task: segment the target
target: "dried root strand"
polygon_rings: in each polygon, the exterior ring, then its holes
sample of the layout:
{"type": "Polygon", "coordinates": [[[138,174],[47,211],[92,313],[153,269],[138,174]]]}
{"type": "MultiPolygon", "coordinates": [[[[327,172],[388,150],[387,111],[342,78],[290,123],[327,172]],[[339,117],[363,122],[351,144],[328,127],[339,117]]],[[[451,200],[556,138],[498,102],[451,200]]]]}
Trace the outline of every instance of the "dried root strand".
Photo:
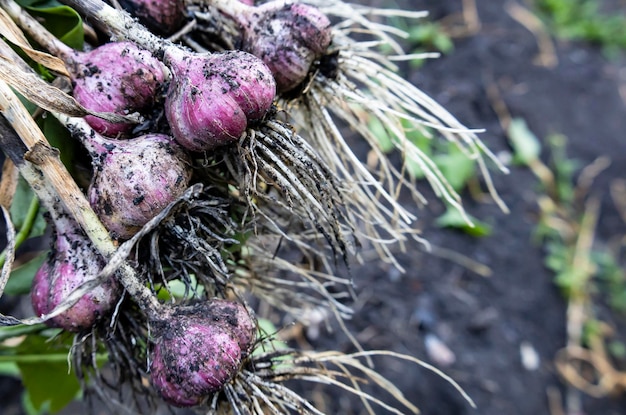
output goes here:
{"type": "Polygon", "coordinates": [[[71,352],[72,366],[88,399],[95,398],[105,404],[112,413],[138,414],[149,408],[155,408],[161,400],[145,380],[148,376],[146,369],[146,351],[148,334],[146,318],[128,302],[120,302],[120,312],[116,312],[114,319],[110,325],[97,325],[90,330],[76,335],[71,352]],[[102,369],[99,360],[106,355],[107,365],[102,369]]]}
{"type": "Polygon", "coordinates": [[[326,310],[326,314],[335,316],[339,319],[350,319],[352,310],[348,304],[356,298],[352,288],[352,279],[336,275],[331,264],[324,262],[318,248],[304,237],[300,239],[294,235],[288,242],[279,235],[260,235],[249,238],[246,244],[246,254],[242,256],[233,273],[232,284],[240,290],[248,292],[276,308],[285,311],[299,321],[306,321],[308,313],[316,309],[326,310]]]}
{"type": "Polygon", "coordinates": [[[288,126],[278,121],[266,121],[262,126],[249,130],[239,143],[237,154],[225,154],[226,161],[237,184],[242,197],[253,215],[259,215],[275,225],[277,230],[287,237],[291,233],[289,229],[281,228],[277,221],[271,219],[281,210],[288,213],[297,222],[308,223],[312,229],[325,237],[335,256],[340,255],[347,264],[348,247],[355,243],[353,236],[353,226],[347,213],[337,178],[320,158],[313,148],[288,126]]]}
{"type": "Polygon", "coordinates": [[[260,415],[265,414],[293,414],[319,415],[324,414],[304,397],[284,385],[285,382],[296,380],[338,387],[360,399],[367,414],[379,414],[378,407],[391,413],[401,415],[407,410],[414,414],[420,412],[394,384],[361,361],[367,357],[378,357],[387,356],[413,363],[433,371],[452,384],[473,407],[473,402],[453,380],[435,368],[415,358],[393,352],[381,351],[362,352],[347,354],[333,351],[327,352],[301,351],[290,349],[274,350],[271,344],[259,343],[255,352],[230,384],[210,401],[209,406],[216,413],[227,413],[260,415]],[[373,396],[362,387],[366,385],[384,390],[397,402],[393,405],[373,396]]]}
{"type": "Polygon", "coordinates": [[[151,254],[141,262],[149,269],[148,275],[158,276],[163,286],[167,290],[167,280],[177,279],[183,282],[187,290],[194,292],[197,288],[194,283],[200,283],[207,292],[215,295],[223,293],[230,277],[230,271],[226,262],[229,254],[227,248],[240,243],[235,236],[243,231],[231,216],[232,200],[224,196],[215,187],[205,187],[192,198],[181,201],[176,213],[167,218],[138,245],[137,252],[146,251],[151,254]],[[147,249],[141,248],[147,244],[147,249]]]}
{"type": "MultiPolygon", "coordinates": [[[[327,71],[318,70],[307,92],[318,106],[328,108],[332,114],[344,121],[364,138],[373,150],[380,154],[379,139],[366,128],[368,117],[374,116],[382,123],[395,147],[405,159],[416,164],[421,168],[434,191],[448,203],[463,212],[459,197],[430,158],[407,138],[407,132],[414,128],[429,138],[433,132],[456,145],[468,158],[476,161],[492,196],[502,209],[506,208],[494,188],[487,167],[487,158],[503,172],[508,171],[475,134],[480,130],[471,130],[464,126],[446,110],[418,88],[397,74],[398,69],[393,61],[397,58],[408,59],[415,56],[405,54],[391,36],[404,37],[405,33],[394,28],[371,20],[370,16],[387,15],[415,18],[424,17],[423,13],[409,13],[398,10],[386,10],[357,6],[340,1],[324,2],[313,0],[324,12],[338,17],[342,20],[334,27],[332,52],[337,53],[337,66],[335,76],[328,76],[327,71]],[[398,56],[387,56],[378,49],[383,44],[391,46],[398,56]],[[373,40],[357,41],[349,36],[355,31],[368,35],[373,40]]],[[[392,195],[394,187],[390,184],[398,183],[406,188],[411,188],[398,172],[384,166],[380,171],[382,181],[388,183],[387,189],[392,195]]],[[[309,111],[311,103],[297,101],[289,103],[296,110],[309,111]]],[[[411,190],[418,200],[423,200],[422,196],[411,190]]]]}

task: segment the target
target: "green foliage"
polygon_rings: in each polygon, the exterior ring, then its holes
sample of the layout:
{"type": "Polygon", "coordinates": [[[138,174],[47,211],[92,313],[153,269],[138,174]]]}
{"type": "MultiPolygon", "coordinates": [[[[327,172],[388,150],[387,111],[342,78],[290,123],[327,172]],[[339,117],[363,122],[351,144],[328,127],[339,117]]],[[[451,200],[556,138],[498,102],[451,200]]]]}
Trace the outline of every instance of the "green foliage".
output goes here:
{"type": "Polygon", "coordinates": [[[436,22],[422,22],[412,26],[408,30],[408,41],[417,48],[413,51],[436,51],[446,54],[450,52],[455,48],[451,38],[444,30],[440,24],[436,22]]]}
{"type": "Polygon", "coordinates": [[[456,209],[448,208],[445,213],[436,219],[436,225],[440,227],[445,227],[458,229],[471,236],[476,237],[482,237],[490,235],[492,232],[492,227],[488,224],[469,215],[470,225],[464,215],[456,209]]]}
{"type": "Polygon", "coordinates": [[[4,376],[19,377],[20,372],[18,367],[16,363],[14,362],[4,362],[0,361],[0,375],[4,376]]]}
{"type": "MultiPolygon", "coordinates": [[[[38,200],[24,179],[20,177],[10,210],[11,218],[13,224],[16,228],[15,246],[17,248],[30,238],[34,238],[44,234],[47,224],[39,207],[38,200]]],[[[35,273],[45,258],[45,253],[34,258],[12,271],[3,293],[15,295],[29,293],[35,273]]],[[[6,258],[6,253],[2,252],[0,259],[0,265],[3,264],[6,258]]]]}
{"type": "Polygon", "coordinates": [[[271,320],[263,318],[257,319],[259,336],[263,340],[258,348],[253,351],[253,355],[255,354],[259,354],[270,351],[279,350],[285,349],[287,347],[285,342],[281,341],[276,338],[276,334],[278,330],[271,320]]]}
{"type": "Polygon", "coordinates": [[[616,254],[605,249],[594,246],[588,251],[581,252],[577,251],[577,239],[582,231],[587,212],[581,211],[582,200],[577,195],[574,177],[581,164],[567,155],[567,140],[565,136],[554,134],[547,137],[550,158],[548,166],[544,166],[539,159],[541,143],[528,127],[524,120],[514,119],[509,127],[508,136],[514,152],[514,160],[519,163],[531,167],[541,181],[540,219],[535,229],[535,238],[545,249],[544,266],[554,273],[554,282],[568,299],[580,296],[587,296],[593,293],[606,293],[608,305],[617,312],[626,313],[626,274],[620,265],[616,254]],[[581,263],[589,264],[585,267],[580,267],[581,263]],[[581,261],[581,255],[586,257],[581,261]]]}
{"type": "MultiPolygon", "coordinates": [[[[406,140],[412,144],[426,157],[433,161],[445,179],[456,192],[460,192],[466,188],[469,182],[477,176],[477,168],[475,160],[469,157],[454,143],[431,138],[431,130],[420,130],[413,127],[407,121],[403,124],[406,140]]],[[[470,218],[472,223],[468,223],[468,217],[464,215],[455,208],[448,206],[446,212],[436,220],[436,224],[441,227],[455,228],[473,236],[485,236],[491,234],[491,226],[474,218],[470,218]]],[[[397,143],[399,139],[382,124],[379,119],[371,117],[368,125],[369,129],[376,137],[381,150],[389,153],[397,148],[404,148],[406,144],[397,143]]],[[[425,179],[425,173],[417,160],[405,157],[405,167],[409,175],[415,179],[425,179]]]]}
{"type": "Polygon", "coordinates": [[[581,293],[586,293],[589,288],[590,275],[588,274],[588,270],[575,266],[574,256],[575,254],[575,247],[570,245],[555,235],[551,233],[544,244],[546,255],[544,259],[544,265],[554,273],[554,283],[558,286],[565,297],[569,299],[577,296],[581,293]]]}
{"type": "Polygon", "coordinates": [[[525,120],[520,118],[513,118],[510,123],[507,132],[513,151],[513,162],[520,165],[525,165],[527,166],[538,160],[541,152],[541,143],[534,133],[529,129],[525,120]]]}
{"type": "Polygon", "coordinates": [[[535,0],[535,4],[538,10],[555,33],[562,38],[587,41],[601,45],[610,53],[620,49],[626,48],[626,14],[620,13],[608,15],[600,11],[601,0],[535,0]]]}
{"type": "MultiPolygon", "coordinates": [[[[7,338],[21,339],[14,346],[0,346],[0,373],[20,377],[25,388],[23,399],[23,408],[30,414],[56,413],[77,397],[80,392],[80,383],[69,366],[68,356],[72,343],[72,336],[59,336],[60,330],[48,328],[42,324],[31,326],[24,325],[0,328],[0,341],[7,338]]],[[[104,360],[104,356],[97,355],[97,359],[100,364],[104,360]]]]}
{"type": "Polygon", "coordinates": [[[608,345],[608,350],[611,355],[617,359],[622,360],[626,359],[626,346],[623,342],[619,341],[611,341],[608,345]]]}
{"type": "Polygon", "coordinates": [[[47,225],[41,211],[39,210],[36,197],[26,181],[20,177],[10,210],[11,218],[13,224],[18,232],[28,226],[28,236],[32,237],[41,236],[45,231],[47,225]]]}
{"type": "Polygon", "coordinates": [[[455,191],[459,192],[464,189],[467,185],[477,174],[476,162],[460,150],[456,144],[452,143],[446,143],[445,148],[433,154],[432,159],[440,170],[445,178],[455,191]]]}
{"type": "Polygon", "coordinates": [[[82,49],[84,42],[84,32],[80,15],[70,7],[66,6],[55,0],[16,0],[18,4],[27,8],[30,13],[42,19],[42,24],[52,33],[58,38],[69,46],[75,49],[82,49]]]}
{"type": "Polygon", "coordinates": [[[47,258],[48,254],[48,250],[38,255],[24,264],[12,270],[10,277],[5,287],[4,294],[11,295],[25,295],[29,294],[35,274],[47,258]]]}
{"type": "Polygon", "coordinates": [[[68,367],[67,357],[71,346],[71,342],[50,341],[44,336],[31,335],[26,337],[16,350],[17,364],[20,370],[22,382],[27,390],[31,402],[36,410],[46,409],[52,413],[58,412],[76,397],[80,390],[80,385],[75,375],[68,367]]]}
{"type": "Polygon", "coordinates": [[[173,299],[188,299],[195,296],[200,297],[204,294],[205,290],[203,285],[198,282],[195,275],[189,275],[189,281],[185,282],[177,279],[173,280],[167,282],[167,288],[161,285],[157,286],[159,299],[165,302],[170,301],[173,299]],[[189,290],[188,287],[193,287],[193,290],[189,290]]]}
{"type": "MultiPolygon", "coordinates": [[[[452,52],[454,48],[454,44],[451,38],[446,32],[442,25],[437,22],[427,21],[422,21],[415,23],[414,19],[409,20],[397,17],[394,17],[389,20],[391,25],[407,33],[407,42],[409,46],[405,48],[412,54],[418,54],[428,52],[438,52],[443,54],[447,54],[452,52]]],[[[412,69],[420,68],[424,64],[424,59],[414,59],[409,62],[412,69]]],[[[383,45],[382,48],[385,53],[391,52],[391,48],[387,45],[383,45]]]]}
{"type": "Polygon", "coordinates": [[[60,158],[64,165],[72,175],[75,171],[75,161],[77,141],[72,138],[68,130],[54,117],[49,116],[42,119],[39,123],[42,130],[49,143],[60,151],[60,158]]]}
{"type": "Polygon", "coordinates": [[[608,294],[608,303],[613,309],[623,314],[626,314],[626,273],[617,260],[616,255],[607,251],[594,252],[594,260],[598,267],[598,276],[600,283],[608,294]]]}
{"type": "Polygon", "coordinates": [[[575,190],[574,181],[574,174],[581,166],[579,161],[568,157],[566,152],[567,140],[565,136],[558,134],[553,134],[548,136],[546,140],[549,145],[552,159],[551,164],[555,181],[555,190],[558,201],[567,205],[571,205],[574,201],[575,190]]]}

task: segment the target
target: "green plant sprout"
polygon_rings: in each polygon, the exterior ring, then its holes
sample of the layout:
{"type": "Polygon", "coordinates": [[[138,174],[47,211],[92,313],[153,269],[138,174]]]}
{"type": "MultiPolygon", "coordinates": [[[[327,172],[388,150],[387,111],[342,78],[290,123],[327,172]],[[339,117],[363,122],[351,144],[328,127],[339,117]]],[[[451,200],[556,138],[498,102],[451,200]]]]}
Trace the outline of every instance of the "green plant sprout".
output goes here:
{"type": "Polygon", "coordinates": [[[602,0],[535,0],[535,5],[539,13],[553,30],[559,38],[591,42],[602,46],[609,55],[613,55],[626,47],[626,15],[622,13],[607,14],[600,11],[602,0]]]}
{"type": "MultiPolygon", "coordinates": [[[[476,161],[469,157],[453,143],[434,140],[429,137],[429,129],[425,129],[425,132],[410,127],[409,123],[405,122],[406,135],[410,142],[426,156],[431,159],[438,170],[456,192],[461,192],[471,186],[477,179],[478,171],[476,161]]],[[[446,203],[446,211],[436,219],[436,225],[443,228],[454,228],[475,237],[481,237],[490,235],[492,230],[489,224],[465,213],[446,203]]],[[[368,124],[369,128],[378,139],[381,150],[386,153],[391,152],[396,148],[393,141],[393,135],[388,133],[378,119],[370,118],[368,124]]],[[[420,164],[407,157],[404,167],[412,179],[419,180],[425,180],[425,174],[420,164]]]]}
{"type": "Polygon", "coordinates": [[[608,354],[612,352],[611,358],[623,359],[623,343],[618,339],[612,339],[608,325],[596,313],[596,304],[603,301],[604,294],[613,312],[623,313],[626,295],[626,280],[624,270],[620,268],[618,258],[596,243],[595,232],[599,214],[600,203],[598,195],[589,194],[593,181],[608,165],[607,158],[600,158],[585,168],[579,169],[580,163],[567,156],[567,138],[561,135],[552,135],[546,138],[550,156],[549,164],[545,164],[540,160],[541,143],[522,119],[513,119],[508,130],[508,135],[514,154],[514,161],[529,168],[539,180],[538,219],[534,234],[535,241],[541,244],[545,251],[544,265],[554,274],[554,281],[567,301],[567,344],[557,355],[557,368],[568,383],[594,396],[603,396],[614,392],[622,387],[621,382],[590,384],[583,380],[581,363],[585,361],[591,364],[599,379],[605,378],[620,379],[624,377],[613,365],[608,354]]]}

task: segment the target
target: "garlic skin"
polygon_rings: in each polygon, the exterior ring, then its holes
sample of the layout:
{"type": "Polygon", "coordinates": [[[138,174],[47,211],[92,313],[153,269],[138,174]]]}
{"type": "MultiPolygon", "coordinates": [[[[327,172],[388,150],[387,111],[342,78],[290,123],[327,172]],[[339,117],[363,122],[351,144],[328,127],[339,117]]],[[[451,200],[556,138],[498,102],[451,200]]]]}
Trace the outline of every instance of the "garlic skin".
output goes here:
{"type": "Polygon", "coordinates": [[[278,93],[284,93],[294,89],[304,82],[315,61],[319,60],[327,50],[332,40],[331,21],[318,9],[310,5],[280,1],[272,1],[256,7],[251,7],[249,12],[239,19],[244,31],[242,49],[247,51],[260,58],[270,69],[276,81],[278,93]]]}
{"type": "MultiPolygon", "coordinates": [[[[77,223],[66,216],[55,221],[55,238],[53,248],[47,260],[36,273],[31,291],[31,302],[36,315],[40,317],[51,312],[82,284],[96,277],[106,264],[105,260],[96,251],[91,242],[84,234],[77,223]]],[[[62,328],[69,331],[77,332],[92,327],[99,319],[110,314],[121,295],[121,289],[115,279],[111,277],[80,298],[72,307],[55,317],[46,321],[49,326],[62,328]]]]}
{"type": "Polygon", "coordinates": [[[172,34],[182,26],[186,16],[186,6],[184,0],[119,0],[120,5],[133,16],[137,17],[142,24],[149,28],[152,32],[163,36],[167,36],[172,34]]]}
{"type": "Polygon", "coordinates": [[[263,62],[249,53],[238,51],[233,51],[211,54],[190,54],[175,48],[169,48],[164,55],[165,62],[171,69],[173,79],[167,94],[165,104],[165,113],[174,137],[186,149],[196,152],[208,151],[220,146],[227,145],[239,139],[250,123],[257,121],[264,117],[271,107],[276,93],[276,85],[271,72],[263,62]]]}
{"type": "Polygon", "coordinates": [[[154,342],[150,358],[150,375],[152,384],[166,402],[179,407],[186,407],[198,405],[220,389],[236,375],[246,354],[244,349],[249,351],[256,334],[256,323],[240,304],[220,299],[213,299],[191,306],[179,306],[169,311],[164,312],[164,318],[151,322],[154,342]]]}
{"type": "Polygon", "coordinates": [[[188,187],[191,177],[191,159],[169,136],[161,134],[148,134],[136,138],[122,141],[98,139],[92,143],[92,156],[94,167],[94,174],[88,192],[90,204],[112,236],[118,239],[129,239],[144,225],[184,192],[188,187]]]}
{"type": "MultiPolygon", "coordinates": [[[[100,46],[89,52],[68,52],[65,58],[72,74],[73,95],[78,102],[88,109],[101,112],[110,112],[125,115],[150,109],[154,104],[164,85],[165,75],[162,64],[148,52],[129,42],[112,42],[100,46]]],[[[85,117],[90,126],[100,134],[110,137],[115,137],[130,133],[134,125],[129,123],[113,123],[90,115],[85,117]]]]}
{"type": "Polygon", "coordinates": [[[205,319],[209,319],[215,324],[232,332],[244,356],[250,352],[256,338],[257,326],[256,320],[242,304],[235,302],[219,298],[213,298],[209,301],[199,303],[189,306],[182,307],[174,311],[174,316],[180,316],[191,315],[200,320],[205,319]]]}

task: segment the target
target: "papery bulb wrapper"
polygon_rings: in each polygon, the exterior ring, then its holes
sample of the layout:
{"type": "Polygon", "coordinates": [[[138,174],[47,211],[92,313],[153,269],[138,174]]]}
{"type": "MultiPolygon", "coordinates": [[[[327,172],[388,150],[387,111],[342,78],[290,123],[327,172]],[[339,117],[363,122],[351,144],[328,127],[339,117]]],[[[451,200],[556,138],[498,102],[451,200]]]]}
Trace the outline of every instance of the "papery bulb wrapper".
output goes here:
{"type": "MultiPolygon", "coordinates": [[[[71,58],[73,62],[70,66],[73,76],[73,94],[77,101],[90,110],[101,112],[110,112],[125,115],[146,110],[152,107],[163,86],[165,79],[162,64],[148,52],[129,42],[111,42],[103,45],[89,52],[75,52],[71,58]]],[[[134,125],[129,123],[113,123],[94,116],[89,115],[84,118],[97,132],[109,137],[113,137],[130,132],[134,125]]]]}
{"type": "MultiPolygon", "coordinates": [[[[105,261],[95,250],[91,242],[82,232],[74,221],[64,218],[55,223],[55,239],[53,248],[47,260],[36,273],[31,291],[31,299],[34,311],[39,316],[50,313],[72,293],[85,282],[95,278],[105,265],[105,261]]],[[[45,322],[49,325],[71,331],[78,331],[89,328],[95,324],[98,319],[109,314],[121,295],[121,289],[114,278],[110,277],[78,300],[72,307],[51,319],[45,322]]]]}
{"type": "Polygon", "coordinates": [[[154,345],[151,356],[150,374],[152,383],[155,388],[167,402],[180,407],[197,405],[212,394],[218,391],[235,376],[246,354],[242,347],[248,351],[256,333],[256,324],[241,305],[224,300],[214,299],[191,306],[180,306],[161,320],[153,321],[154,345]]]}
{"type": "Polygon", "coordinates": [[[172,70],[173,79],[166,98],[165,113],[175,138],[184,147],[193,151],[204,151],[236,141],[246,129],[249,123],[261,119],[271,108],[276,92],[275,82],[270,71],[264,63],[249,53],[237,51],[212,54],[187,54],[177,50],[166,51],[165,59],[172,70]]]}

